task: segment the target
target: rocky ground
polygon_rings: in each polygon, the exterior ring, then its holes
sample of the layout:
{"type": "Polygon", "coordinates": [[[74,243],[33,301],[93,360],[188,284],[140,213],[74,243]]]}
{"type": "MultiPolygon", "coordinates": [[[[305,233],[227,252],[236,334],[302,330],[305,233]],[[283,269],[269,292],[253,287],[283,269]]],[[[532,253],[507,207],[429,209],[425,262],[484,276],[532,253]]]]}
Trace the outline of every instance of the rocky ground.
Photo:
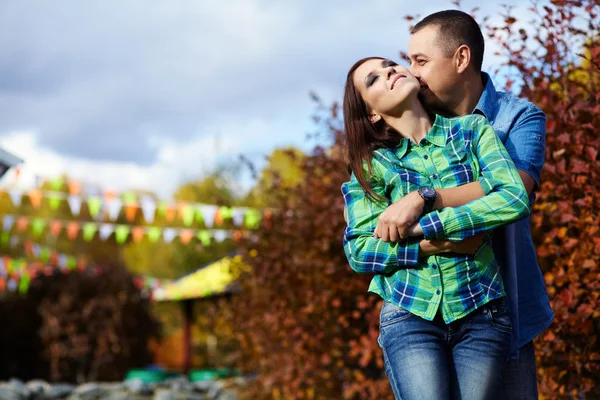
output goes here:
{"type": "Polygon", "coordinates": [[[53,384],[36,380],[24,383],[16,379],[0,383],[0,400],[56,400],[60,399],[75,400],[96,400],[100,399],[113,400],[236,400],[237,396],[234,388],[243,382],[239,379],[199,382],[190,382],[184,378],[173,378],[162,383],[156,384],[145,383],[140,380],[134,380],[112,383],[87,383],[79,386],[67,384],[53,384]]]}

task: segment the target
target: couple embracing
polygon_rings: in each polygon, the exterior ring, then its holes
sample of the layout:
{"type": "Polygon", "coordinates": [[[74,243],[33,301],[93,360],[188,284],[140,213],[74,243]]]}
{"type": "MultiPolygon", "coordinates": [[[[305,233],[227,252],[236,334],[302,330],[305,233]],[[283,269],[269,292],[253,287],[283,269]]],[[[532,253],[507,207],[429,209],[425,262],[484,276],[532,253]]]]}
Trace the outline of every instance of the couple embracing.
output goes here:
{"type": "Polygon", "coordinates": [[[356,272],[373,274],[369,290],[383,298],[378,341],[383,350],[386,372],[396,398],[405,400],[450,399],[537,399],[536,369],[533,339],[549,326],[554,318],[537,261],[529,227],[529,217],[544,160],[546,118],[542,111],[531,103],[495,89],[490,76],[481,71],[484,49],[484,37],[474,18],[460,11],[451,10],[434,13],[416,24],[411,33],[408,49],[410,68],[405,68],[386,58],[372,57],[358,60],[348,73],[344,96],[344,124],[351,179],[342,186],[347,224],[342,242],[350,265],[356,272]]]}

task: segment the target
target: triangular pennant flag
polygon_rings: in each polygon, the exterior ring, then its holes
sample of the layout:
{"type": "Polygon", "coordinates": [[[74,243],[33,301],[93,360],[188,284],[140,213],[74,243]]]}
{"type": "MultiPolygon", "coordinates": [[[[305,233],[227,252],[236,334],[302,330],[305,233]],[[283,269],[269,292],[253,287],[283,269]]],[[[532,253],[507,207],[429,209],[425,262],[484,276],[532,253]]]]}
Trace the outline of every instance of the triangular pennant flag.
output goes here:
{"type": "Polygon", "coordinates": [[[40,208],[42,199],[42,192],[38,189],[33,189],[28,193],[31,203],[32,204],[34,208],[40,208]]]}
{"type": "Polygon", "coordinates": [[[118,244],[124,244],[128,237],[130,233],[130,227],[126,225],[118,225],[115,230],[115,239],[118,244]]]}
{"type": "Polygon", "coordinates": [[[241,208],[234,208],[233,210],[233,214],[232,216],[234,225],[239,227],[240,226],[244,223],[244,219],[245,209],[241,208]]]}
{"type": "Polygon", "coordinates": [[[173,240],[177,235],[177,231],[173,228],[164,228],[163,233],[163,239],[165,243],[171,243],[173,240]]]}
{"type": "Polygon", "coordinates": [[[4,277],[0,277],[0,292],[5,292],[7,288],[6,289],[7,284],[6,283],[6,279],[4,277]]]}
{"type": "Polygon", "coordinates": [[[157,242],[160,238],[162,233],[161,229],[158,227],[152,226],[154,227],[149,227],[147,231],[147,235],[150,241],[153,243],[157,242]]]}
{"type": "Polygon", "coordinates": [[[24,273],[26,274],[23,274],[19,282],[18,290],[20,294],[25,294],[28,292],[30,284],[30,278],[28,273],[24,273]]]}
{"type": "Polygon", "coordinates": [[[138,208],[138,205],[135,203],[127,203],[125,207],[125,209],[126,219],[131,222],[134,222],[138,208]]]}
{"type": "Polygon", "coordinates": [[[15,221],[15,217],[11,215],[5,215],[3,218],[3,231],[6,232],[10,232],[13,226],[15,221]]]}
{"type": "Polygon", "coordinates": [[[89,222],[84,224],[83,229],[83,236],[84,240],[89,242],[90,241],[94,238],[95,233],[97,232],[98,228],[97,224],[92,222],[89,222]]]}
{"type": "Polygon", "coordinates": [[[113,199],[108,200],[106,205],[108,209],[108,213],[110,221],[114,221],[118,219],[122,206],[123,203],[121,199],[117,198],[113,198],[113,199]]]}
{"type": "Polygon", "coordinates": [[[188,227],[192,225],[194,220],[194,210],[192,206],[185,204],[184,204],[180,206],[180,215],[183,221],[184,225],[188,227]]]}
{"type": "Polygon", "coordinates": [[[11,200],[15,208],[16,207],[20,207],[22,199],[22,192],[18,189],[10,189],[9,193],[11,200]]]}
{"type": "Polygon", "coordinates": [[[107,240],[114,231],[114,229],[115,229],[113,224],[102,224],[99,229],[99,235],[101,240],[107,240]]]}
{"type": "Polygon", "coordinates": [[[73,241],[77,238],[80,228],[80,224],[77,222],[69,222],[66,227],[67,235],[69,239],[73,241]]]}
{"type": "Polygon", "coordinates": [[[213,236],[215,240],[219,243],[223,242],[229,235],[228,236],[228,231],[222,230],[217,230],[213,231],[213,236]]]}
{"type": "Polygon", "coordinates": [[[12,236],[10,239],[10,247],[13,248],[17,247],[20,243],[20,238],[17,236],[12,236]]]}
{"type": "Polygon", "coordinates": [[[248,228],[258,228],[261,219],[261,215],[259,211],[254,209],[249,209],[246,211],[245,218],[245,226],[248,228]]]}
{"type": "Polygon", "coordinates": [[[154,222],[156,210],[157,206],[154,200],[149,196],[143,196],[141,200],[141,207],[145,221],[148,223],[152,223],[154,222]]]}
{"type": "Polygon", "coordinates": [[[59,236],[62,229],[63,225],[61,221],[52,221],[50,224],[50,232],[54,237],[58,237],[59,236]]]}
{"type": "Polygon", "coordinates": [[[57,177],[59,178],[54,178],[51,182],[51,186],[54,191],[60,191],[62,188],[64,181],[61,177],[57,177]]]}
{"type": "Polygon", "coordinates": [[[129,191],[122,194],[122,198],[125,204],[137,203],[137,197],[135,193],[131,191],[129,191]]]}
{"type": "Polygon", "coordinates": [[[214,225],[215,213],[216,215],[217,207],[215,206],[211,206],[205,205],[207,206],[202,206],[202,214],[205,226],[210,228],[214,225]]]}
{"type": "Polygon", "coordinates": [[[199,239],[203,246],[209,246],[211,242],[211,238],[210,231],[206,230],[202,230],[198,232],[197,237],[199,239]]]}
{"type": "Polygon", "coordinates": [[[61,254],[58,259],[58,263],[57,263],[60,269],[65,269],[67,264],[67,256],[63,254],[61,254]]]}
{"type": "Polygon", "coordinates": [[[24,232],[27,228],[29,224],[29,219],[26,217],[22,216],[18,218],[16,223],[17,227],[17,230],[20,232],[24,232]]]}
{"type": "Polygon", "coordinates": [[[36,259],[39,258],[39,257],[41,253],[42,247],[37,244],[36,244],[32,246],[32,250],[31,252],[36,259]]]}
{"type": "Polygon", "coordinates": [[[77,266],[77,262],[75,258],[73,257],[67,257],[67,261],[66,265],[69,270],[75,270],[77,266]]]}
{"type": "Polygon", "coordinates": [[[12,278],[8,281],[7,286],[7,290],[10,292],[14,292],[17,288],[18,283],[17,282],[14,278],[12,278]]]}
{"type": "Polygon", "coordinates": [[[238,230],[234,232],[233,237],[233,241],[237,243],[241,241],[243,237],[243,232],[238,230]]]}
{"type": "Polygon", "coordinates": [[[80,186],[79,182],[73,181],[69,181],[68,183],[69,191],[70,195],[75,196],[76,196],[80,195],[81,191],[81,184],[80,186]]]}
{"type": "Polygon", "coordinates": [[[55,211],[58,209],[61,203],[62,199],[63,198],[58,195],[54,194],[50,194],[52,195],[48,195],[48,199],[51,209],[55,211]]]}
{"type": "Polygon", "coordinates": [[[78,216],[80,213],[80,211],[82,203],[82,198],[78,195],[70,195],[67,200],[70,207],[71,212],[73,216],[78,216]]]}
{"type": "Polygon", "coordinates": [[[39,259],[47,263],[50,259],[51,251],[49,248],[44,247],[40,249],[40,252],[39,259]]]}
{"type": "Polygon", "coordinates": [[[164,200],[159,200],[157,204],[157,215],[161,217],[164,217],[165,215],[166,209],[168,205],[168,202],[164,200]]]}
{"type": "Polygon", "coordinates": [[[132,238],[134,242],[135,243],[139,243],[143,238],[145,234],[145,230],[143,227],[137,226],[133,228],[132,227],[131,235],[132,233],[132,238]]]}
{"type": "Polygon", "coordinates": [[[3,232],[1,236],[0,243],[3,246],[1,247],[6,247],[9,245],[10,239],[10,233],[8,232],[3,232]]]}
{"type": "Polygon", "coordinates": [[[96,218],[98,215],[101,209],[102,205],[102,200],[100,197],[92,196],[88,198],[87,202],[88,208],[90,215],[92,218],[96,218]]]}
{"type": "Polygon", "coordinates": [[[36,218],[38,219],[33,220],[32,225],[32,230],[35,237],[38,238],[40,237],[43,231],[46,226],[46,221],[42,219],[36,218]]]}
{"type": "Polygon", "coordinates": [[[2,258],[0,258],[0,276],[6,276],[7,274],[6,268],[5,266],[4,259],[2,258]]]}
{"type": "Polygon", "coordinates": [[[171,222],[175,219],[176,213],[176,209],[169,206],[167,206],[166,208],[165,206],[164,212],[166,221],[171,222]]]}
{"type": "Polygon", "coordinates": [[[219,208],[219,213],[224,221],[226,221],[232,219],[233,215],[233,210],[231,207],[223,206],[219,208]]]}
{"type": "Polygon", "coordinates": [[[203,207],[201,206],[197,206],[195,207],[195,211],[196,221],[200,224],[204,224],[204,221],[202,213],[203,207]]]}
{"type": "Polygon", "coordinates": [[[193,231],[189,229],[185,229],[180,232],[180,239],[181,243],[185,245],[189,244],[194,235],[193,231]]]}
{"type": "Polygon", "coordinates": [[[214,220],[214,224],[218,225],[219,226],[223,225],[224,221],[224,219],[222,215],[221,214],[220,208],[218,208],[215,214],[214,220]]]}

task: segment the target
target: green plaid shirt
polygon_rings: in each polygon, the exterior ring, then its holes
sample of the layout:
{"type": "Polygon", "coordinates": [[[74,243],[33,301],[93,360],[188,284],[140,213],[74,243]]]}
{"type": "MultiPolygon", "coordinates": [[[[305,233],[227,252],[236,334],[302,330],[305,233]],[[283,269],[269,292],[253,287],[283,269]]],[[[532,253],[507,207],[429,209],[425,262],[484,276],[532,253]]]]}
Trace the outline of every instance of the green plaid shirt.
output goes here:
{"type": "Polygon", "coordinates": [[[504,296],[503,286],[490,241],[486,240],[475,255],[444,254],[418,258],[420,238],[413,238],[397,243],[386,243],[373,237],[379,215],[392,203],[422,186],[429,186],[437,189],[455,187],[478,180],[486,195],[463,206],[433,211],[420,219],[425,238],[457,241],[525,217],[530,212],[528,197],[517,170],[500,140],[485,118],[476,114],[448,119],[437,115],[432,128],[419,145],[405,139],[394,149],[380,148],[373,153],[371,185],[375,192],[390,200],[389,202],[374,202],[369,200],[353,174],[350,181],[343,184],[342,189],[346,207],[347,226],[344,232],[343,246],[350,265],[358,273],[375,273],[368,290],[424,319],[432,320],[440,307],[445,322],[449,323],[461,318],[493,299],[504,296]]]}

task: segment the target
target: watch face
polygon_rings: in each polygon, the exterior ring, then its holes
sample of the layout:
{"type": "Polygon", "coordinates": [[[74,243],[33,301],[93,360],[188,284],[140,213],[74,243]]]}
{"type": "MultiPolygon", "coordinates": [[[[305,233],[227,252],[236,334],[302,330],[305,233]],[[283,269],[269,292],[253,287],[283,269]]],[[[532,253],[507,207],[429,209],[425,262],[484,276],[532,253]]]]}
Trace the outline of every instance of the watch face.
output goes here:
{"type": "Polygon", "coordinates": [[[434,189],[430,187],[422,187],[421,190],[423,195],[427,197],[431,197],[435,196],[435,189],[434,189]]]}

